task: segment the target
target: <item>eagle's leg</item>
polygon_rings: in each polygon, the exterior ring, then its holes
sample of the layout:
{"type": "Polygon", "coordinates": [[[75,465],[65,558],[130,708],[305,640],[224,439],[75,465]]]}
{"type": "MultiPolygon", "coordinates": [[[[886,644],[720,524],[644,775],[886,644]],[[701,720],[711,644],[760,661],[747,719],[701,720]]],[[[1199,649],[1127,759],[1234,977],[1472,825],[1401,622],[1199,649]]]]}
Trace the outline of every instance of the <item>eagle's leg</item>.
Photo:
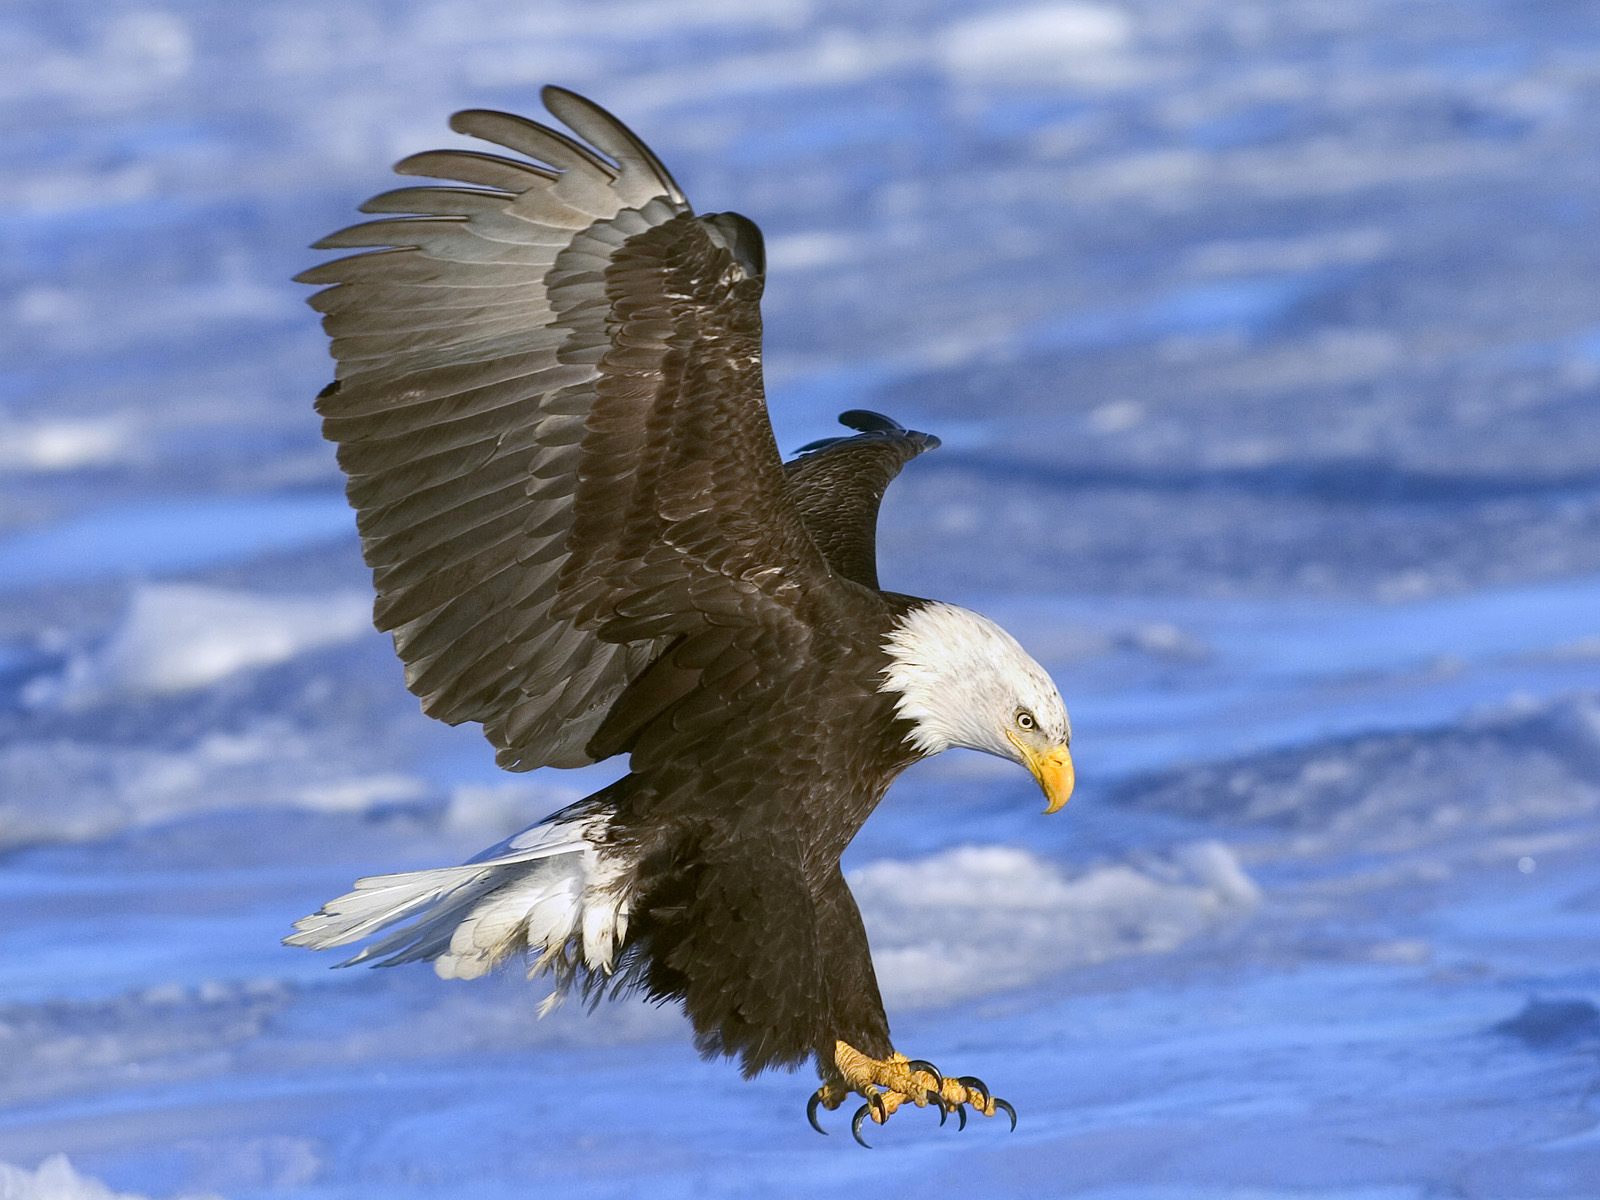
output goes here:
{"type": "Polygon", "coordinates": [[[942,1125],[949,1110],[954,1110],[963,1128],[966,1122],[965,1106],[969,1106],[986,1116],[993,1117],[997,1111],[1005,1111],[1015,1129],[1016,1113],[1009,1103],[993,1095],[981,1081],[970,1076],[946,1077],[929,1063],[892,1052],[886,1059],[875,1059],[838,1040],[830,1070],[825,1070],[824,1081],[808,1105],[808,1119],[820,1131],[814,1116],[819,1106],[832,1110],[840,1107],[851,1094],[861,1096],[866,1102],[854,1117],[852,1128],[857,1140],[866,1145],[859,1132],[866,1117],[881,1125],[901,1106],[908,1103],[921,1107],[934,1103],[940,1110],[942,1125]]]}

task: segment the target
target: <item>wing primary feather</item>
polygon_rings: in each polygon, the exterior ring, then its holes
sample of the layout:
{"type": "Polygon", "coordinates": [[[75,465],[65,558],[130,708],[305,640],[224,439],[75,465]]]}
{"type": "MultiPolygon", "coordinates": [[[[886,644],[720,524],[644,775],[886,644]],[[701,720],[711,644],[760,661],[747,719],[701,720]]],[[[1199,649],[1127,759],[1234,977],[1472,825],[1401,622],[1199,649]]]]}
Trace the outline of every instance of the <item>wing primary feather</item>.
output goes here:
{"type": "Polygon", "coordinates": [[[559,172],[538,164],[472,150],[451,149],[426,151],[408,156],[394,165],[393,170],[398,174],[452,180],[519,193],[532,186],[534,178],[551,183],[559,178],[559,172]]]}
{"type": "Polygon", "coordinates": [[[474,208],[501,207],[519,193],[499,189],[446,186],[410,186],[379,193],[359,205],[360,212],[429,215],[467,215],[474,208]]]}
{"type": "Polygon", "coordinates": [[[450,119],[451,130],[518,151],[553,167],[565,170],[591,169],[614,181],[618,169],[587,147],[558,131],[527,118],[487,109],[470,109],[454,113],[450,119]]]}
{"type": "Polygon", "coordinates": [[[469,219],[462,215],[405,217],[360,223],[345,228],[327,236],[312,244],[313,249],[333,249],[369,246],[403,248],[416,246],[433,239],[443,228],[466,225],[469,219]]]}
{"type": "Polygon", "coordinates": [[[648,172],[666,189],[668,197],[676,204],[688,206],[686,197],[666,166],[624,123],[598,104],[567,89],[549,84],[541,91],[541,98],[551,113],[612,158],[622,167],[638,166],[648,172]]]}

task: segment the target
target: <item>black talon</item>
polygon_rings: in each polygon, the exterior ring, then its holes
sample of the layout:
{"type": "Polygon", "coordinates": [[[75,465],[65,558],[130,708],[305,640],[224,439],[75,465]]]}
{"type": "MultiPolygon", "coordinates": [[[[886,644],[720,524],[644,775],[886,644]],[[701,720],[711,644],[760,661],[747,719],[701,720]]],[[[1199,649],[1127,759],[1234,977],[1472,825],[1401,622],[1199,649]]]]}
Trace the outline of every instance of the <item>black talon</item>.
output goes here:
{"type": "Polygon", "coordinates": [[[994,1106],[997,1110],[1003,1110],[1008,1116],[1010,1120],[1010,1131],[1014,1132],[1017,1126],[1017,1115],[1013,1106],[1008,1102],[1002,1099],[997,1098],[992,1098],[994,1106]]]}
{"type": "Polygon", "coordinates": [[[821,1104],[822,1091],[820,1087],[810,1098],[807,1105],[807,1118],[812,1127],[820,1134],[827,1137],[827,1132],[819,1123],[817,1117],[818,1110],[821,1104]]]}
{"type": "Polygon", "coordinates": [[[924,1095],[928,1102],[938,1107],[941,1127],[946,1124],[949,1108],[939,1091],[927,1090],[924,1095]]]}
{"type": "Polygon", "coordinates": [[[964,1105],[957,1104],[953,1106],[958,1120],[958,1132],[964,1131],[967,1123],[967,1117],[964,1105]]]}
{"type": "Polygon", "coordinates": [[[915,1072],[920,1070],[932,1076],[936,1081],[935,1088],[942,1089],[944,1079],[942,1075],[934,1065],[926,1060],[910,1060],[906,1065],[909,1071],[915,1072]]]}
{"type": "Polygon", "coordinates": [[[877,1114],[877,1123],[882,1124],[886,1122],[889,1115],[881,1095],[874,1091],[867,1096],[868,1103],[877,1114]]]}
{"type": "Polygon", "coordinates": [[[854,1115],[851,1126],[853,1137],[862,1147],[869,1149],[873,1148],[863,1138],[861,1132],[862,1126],[871,1108],[871,1104],[863,1104],[854,1115]]]}
{"type": "MultiPolygon", "coordinates": [[[[960,1076],[957,1081],[970,1093],[976,1093],[987,1099],[991,1096],[986,1085],[982,1080],[971,1076],[960,1076]]],[[[975,1104],[975,1108],[983,1106],[975,1104]]]]}

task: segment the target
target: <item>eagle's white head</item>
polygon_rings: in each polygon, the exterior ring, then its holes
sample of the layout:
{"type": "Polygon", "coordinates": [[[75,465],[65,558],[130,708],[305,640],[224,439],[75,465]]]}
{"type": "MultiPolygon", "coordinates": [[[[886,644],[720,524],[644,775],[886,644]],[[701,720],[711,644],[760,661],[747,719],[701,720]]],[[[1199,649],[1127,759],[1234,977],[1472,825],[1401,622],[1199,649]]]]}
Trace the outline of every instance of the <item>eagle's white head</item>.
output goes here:
{"type": "Polygon", "coordinates": [[[881,689],[899,694],[895,702],[899,716],[913,724],[909,739],[918,751],[929,756],[954,746],[986,752],[1025,765],[1038,781],[1048,800],[1047,812],[1055,812],[1065,804],[1073,789],[1075,776],[1070,754],[1071,725],[1064,703],[1052,679],[1003,628],[973,611],[935,601],[913,608],[895,625],[884,646],[890,658],[881,689]]]}

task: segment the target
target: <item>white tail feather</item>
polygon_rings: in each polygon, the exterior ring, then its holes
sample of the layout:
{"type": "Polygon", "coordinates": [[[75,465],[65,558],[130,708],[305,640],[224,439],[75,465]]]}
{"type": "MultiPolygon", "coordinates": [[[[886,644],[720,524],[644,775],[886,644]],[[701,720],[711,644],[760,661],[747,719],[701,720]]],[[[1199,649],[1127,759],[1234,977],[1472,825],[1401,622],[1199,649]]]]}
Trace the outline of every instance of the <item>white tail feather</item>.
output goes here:
{"type": "Polygon", "coordinates": [[[504,853],[458,866],[369,877],[357,881],[354,890],[325,904],[319,912],[300,919],[286,943],[320,950],[350,944],[413,917],[417,919],[373,943],[340,965],[372,960],[376,966],[430,959],[442,978],[478,978],[514,952],[529,955],[531,975],[553,968],[557,977],[557,999],[581,966],[609,974],[626,932],[625,878],[631,865],[606,852],[601,840],[605,818],[590,814],[564,820],[558,815],[504,843],[504,853]]]}

